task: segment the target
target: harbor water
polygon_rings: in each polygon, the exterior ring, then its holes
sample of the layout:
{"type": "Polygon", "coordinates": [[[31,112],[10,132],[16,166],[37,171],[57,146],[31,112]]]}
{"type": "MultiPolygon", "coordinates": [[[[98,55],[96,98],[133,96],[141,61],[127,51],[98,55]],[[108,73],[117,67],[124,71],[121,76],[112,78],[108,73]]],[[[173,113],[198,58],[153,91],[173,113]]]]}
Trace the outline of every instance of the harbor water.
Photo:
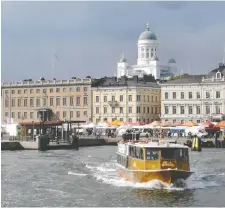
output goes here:
{"type": "Polygon", "coordinates": [[[4,207],[21,206],[23,207],[64,206],[68,207],[73,206],[92,206],[111,207],[115,206],[119,207],[162,206],[206,206],[217,207],[225,205],[225,149],[205,149],[201,152],[190,152],[190,156],[191,170],[195,172],[186,182],[183,187],[175,187],[161,183],[160,181],[151,181],[147,183],[137,183],[127,182],[118,177],[116,171],[116,146],[102,146],[96,147],[81,148],[79,151],[71,150],[57,150],[44,152],[30,151],[2,151],[2,205],[4,207]]]}

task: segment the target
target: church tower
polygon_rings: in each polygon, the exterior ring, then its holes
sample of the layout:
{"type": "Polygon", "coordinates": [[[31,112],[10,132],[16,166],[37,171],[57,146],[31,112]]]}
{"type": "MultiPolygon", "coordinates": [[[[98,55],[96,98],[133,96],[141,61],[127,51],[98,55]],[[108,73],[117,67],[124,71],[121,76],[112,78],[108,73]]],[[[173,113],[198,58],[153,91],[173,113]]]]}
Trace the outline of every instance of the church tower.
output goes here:
{"type": "Polygon", "coordinates": [[[153,57],[157,57],[157,51],[158,43],[156,35],[151,31],[150,30],[148,24],[146,24],[146,31],[143,32],[139,37],[137,45],[138,49],[138,54],[137,65],[149,65],[150,62],[153,57]]]}

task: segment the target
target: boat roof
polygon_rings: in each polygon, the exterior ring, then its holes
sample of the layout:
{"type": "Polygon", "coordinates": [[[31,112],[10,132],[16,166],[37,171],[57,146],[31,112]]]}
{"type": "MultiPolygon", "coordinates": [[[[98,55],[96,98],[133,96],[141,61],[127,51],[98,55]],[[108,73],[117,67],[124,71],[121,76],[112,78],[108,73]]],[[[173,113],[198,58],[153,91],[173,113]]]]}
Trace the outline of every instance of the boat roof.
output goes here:
{"type": "Polygon", "coordinates": [[[140,141],[136,142],[138,141],[132,142],[132,141],[130,142],[126,142],[127,145],[140,147],[147,148],[188,148],[187,146],[180,144],[171,143],[162,141],[158,142],[154,142],[150,141],[148,142],[144,141],[140,141]]]}

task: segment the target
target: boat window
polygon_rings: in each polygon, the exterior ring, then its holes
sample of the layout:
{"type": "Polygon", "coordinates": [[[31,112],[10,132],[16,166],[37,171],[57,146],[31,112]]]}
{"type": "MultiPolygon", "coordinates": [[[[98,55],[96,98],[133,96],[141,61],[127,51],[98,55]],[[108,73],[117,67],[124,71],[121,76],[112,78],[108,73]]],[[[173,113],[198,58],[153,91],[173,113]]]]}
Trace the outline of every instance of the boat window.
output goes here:
{"type": "Polygon", "coordinates": [[[143,149],[139,147],[131,146],[129,146],[129,154],[130,156],[138,159],[142,159],[143,161],[144,158],[143,153],[143,149]]]}
{"type": "Polygon", "coordinates": [[[150,149],[146,149],[146,160],[158,160],[159,156],[159,151],[157,150],[150,149]]]}
{"type": "Polygon", "coordinates": [[[164,158],[169,159],[176,158],[176,153],[177,153],[176,149],[170,148],[165,148],[161,149],[161,157],[164,158]]]}

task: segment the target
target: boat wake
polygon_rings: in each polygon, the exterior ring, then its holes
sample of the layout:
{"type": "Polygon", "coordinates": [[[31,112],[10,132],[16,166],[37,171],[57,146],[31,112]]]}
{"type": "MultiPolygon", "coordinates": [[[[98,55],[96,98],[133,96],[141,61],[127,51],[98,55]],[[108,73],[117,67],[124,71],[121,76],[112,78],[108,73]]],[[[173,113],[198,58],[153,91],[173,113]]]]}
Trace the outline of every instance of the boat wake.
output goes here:
{"type": "Polygon", "coordinates": [[[69,170],[68,175],[84,176],[88,175],[87,174],[74,172],[70,171],[69,170]]]}
{"type": "Polygon", "coordinates": [[[186,188],[186,185],[184,181],[181,182],[181,181],[177,184],[167,184],[158,180],[154,180],[144,183],[138,183],[124,180],[117,175],[116,168],[116,164],[114,163],[104,163],[99,166],[87,165],[86,166],[92,173],[93,177],[102,182],[108,184],[119,187],[130,187],[140,189],[138,188],[147,189],[162,189],[182,191],[186,188]]]}
{"type": "Polygon", "coordinates": [[[162,189],[174,191],[182,191],[186,190],[203,189],[208,187],[212,187],[219,186],[219,185],[215,179],[215,177],[224,177],[224,173],[210,174],[204,174],[206,173],[196,171],[189,179],[185,181],[183,180],[179,180],[174,184],[169,184],[162,182],[158,180],[154,180],[144,183],[137,183],[129,181],[127,181],[121,178],[117,175],[116,168],[116,163],[115,161],[111,161],[107,163],[102,163],[101,165],[97,164],[86,164],[86,168],[91,172],[91,174],[95,179],[104,183],[119,187],[129,187],[133,188],[152,189],[162,189]]]}

